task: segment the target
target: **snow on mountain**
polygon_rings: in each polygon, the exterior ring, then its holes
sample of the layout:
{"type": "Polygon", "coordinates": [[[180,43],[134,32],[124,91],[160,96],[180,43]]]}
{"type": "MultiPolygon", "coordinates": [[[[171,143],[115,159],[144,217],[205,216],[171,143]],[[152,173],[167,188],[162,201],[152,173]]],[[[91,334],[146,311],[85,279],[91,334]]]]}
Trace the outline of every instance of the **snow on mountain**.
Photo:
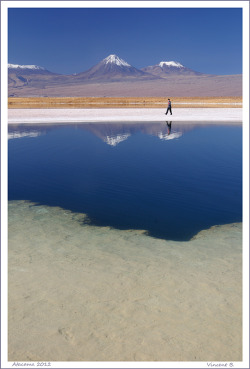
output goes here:
{"type": "Polygon", "coordinates": [[[163,61],[159,63],[159,65],[161,68],[165,66],[169,67],[184,68],[184,66],[178,62],[172,61],[163,61]]]}
{"type": "Polygon", "coordinates": [[[115,64],[119,66],[125,66],[130,67],[132,66],[125,61],[117,56],[113,54],[112,54],[110,55],[103,60],[106,64],[111,63],[111,64],[115,64]]]}
{"type": "Polygon", "coordinates": [[[11,69],[23,69],[38,70],[45,70],[45,68],[34,65],[24,65],[12,64],[8,64],[8,68],[11,69]]]}

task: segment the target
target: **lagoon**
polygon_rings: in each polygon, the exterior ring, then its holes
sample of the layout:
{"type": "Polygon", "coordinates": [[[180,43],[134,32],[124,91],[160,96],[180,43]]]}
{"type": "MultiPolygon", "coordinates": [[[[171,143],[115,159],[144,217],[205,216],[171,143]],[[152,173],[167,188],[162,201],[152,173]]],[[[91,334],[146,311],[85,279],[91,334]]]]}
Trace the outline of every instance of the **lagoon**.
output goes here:
{"type": "Polygon", "coordinates": [[[9,125],[8,274],[8,358],[12,361],[212,361],[242,361],[242,296],[241,151],[242,128],[238,122],[210,124],[203,122],[106,123],[62,124],[52,125],[46,124],[9,125]]]}
{"type": "Polygon", "coordinates": [[[56,206],[73,212],[86,214],[88,224],[126,230],[143,230],[150,236],[167,240],[187,241],[201,231],[215,225],[220,225],[242,221],[242,126],[232,122],[228,125],[219,123],[211,125],[207,122],[164,122],[160,123],[140,122],[119,123],[61,124],[52,125],[34,124],[9,125],[9,200],[27,200],[40,205],[56,206]]]}

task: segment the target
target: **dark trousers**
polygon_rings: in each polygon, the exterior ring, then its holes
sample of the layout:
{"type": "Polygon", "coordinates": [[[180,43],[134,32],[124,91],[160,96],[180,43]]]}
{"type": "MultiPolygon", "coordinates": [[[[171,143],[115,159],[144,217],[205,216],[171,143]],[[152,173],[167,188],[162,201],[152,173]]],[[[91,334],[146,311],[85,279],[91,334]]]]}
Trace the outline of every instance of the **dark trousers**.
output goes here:
{"type": "Polygon", "coordinates": [[[171,116],[172,114],[171,106],[167,108],[166,114],[168,114],[168,111],[170,111],[171,116]]]}

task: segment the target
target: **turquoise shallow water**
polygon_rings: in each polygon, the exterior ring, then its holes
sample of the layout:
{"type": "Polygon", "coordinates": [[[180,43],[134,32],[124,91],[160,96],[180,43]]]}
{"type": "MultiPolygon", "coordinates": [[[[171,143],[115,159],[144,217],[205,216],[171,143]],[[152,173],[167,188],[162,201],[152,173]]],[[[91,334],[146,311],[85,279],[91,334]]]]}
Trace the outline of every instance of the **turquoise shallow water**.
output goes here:
{"type": "Polygon", "coordinates": [[[145,229],[151,236],[173,240],[188,240],[201,230],[206,229],[214,225],[241,222],[242,218],[242,128],[238,125],[217,125],[168,122],[163,123],[118,123],[86,124],[45,126],[41,125],[21,125],[9,127],[9,200],[28,200],[42,205],[57,206],[74,212],[87,214],[89,224],[107,226],[119,229],[145,229]]]}
{"type": "Polygon", "coordinates": [[[27,201],[10,201],[8,215],[8,351],[9,361],[199,361],[242,361],[242,228],[240,223],[217,226],[201,232],[189,242],[168,241],[150,237],[137,230],[119,230],[107,227],[97,227],[82,223],[84,216],[58,207],[35,205],[27,201]]]}

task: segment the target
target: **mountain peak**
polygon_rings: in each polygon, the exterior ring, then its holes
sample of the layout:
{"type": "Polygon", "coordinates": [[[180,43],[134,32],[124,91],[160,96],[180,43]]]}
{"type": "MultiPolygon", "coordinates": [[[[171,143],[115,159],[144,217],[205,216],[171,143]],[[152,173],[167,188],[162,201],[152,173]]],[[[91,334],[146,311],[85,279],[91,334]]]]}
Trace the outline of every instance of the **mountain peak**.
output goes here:
{"type": "Polygon", "coordinates": [[[184,66],[178,62],[172,61],[163,61],[159,63],[159,65],[161,68],[165,66],[170,67],[172,67],[183,68],[184,66]]]}
{"type": "Polygon", "coordinates": [[[114,64],[120,66],[124,66],[128,67],[132,66],[130,65],[125,61],[117,56],[118,55],[112,54],[110,55],[103,60],[106,64],[114,64]]]}

